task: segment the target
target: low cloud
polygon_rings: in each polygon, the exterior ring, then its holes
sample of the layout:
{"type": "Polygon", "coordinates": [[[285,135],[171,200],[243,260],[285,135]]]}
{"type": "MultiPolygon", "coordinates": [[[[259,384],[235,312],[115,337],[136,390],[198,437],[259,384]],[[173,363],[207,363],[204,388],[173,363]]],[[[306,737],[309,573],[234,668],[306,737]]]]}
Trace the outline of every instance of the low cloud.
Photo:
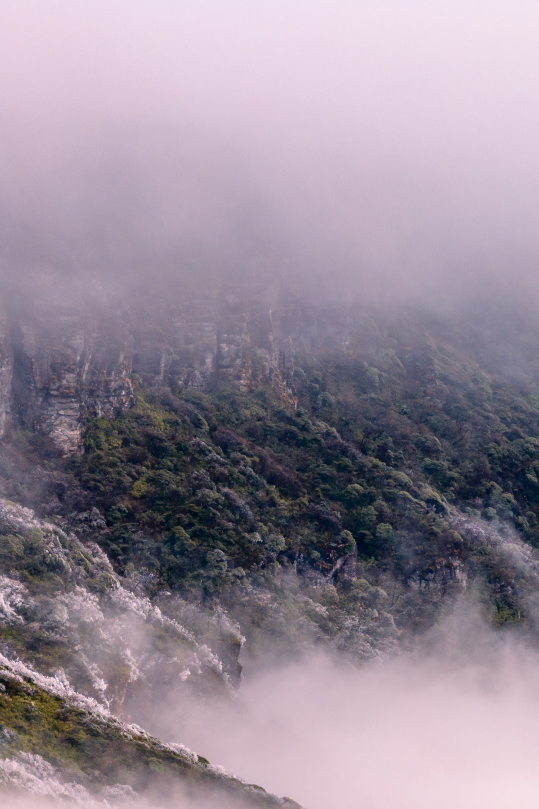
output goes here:
{"type": "Polygon", "coordinates": [[[4,111],[0,132],[2,262],[4,273],[43,272],[48,268],[110,279],[167,274],[186,280],[205,271],[226,279],[244,268],[253,276],[293,272],[312,289],[379,296],[439,298],[489,285],[494,278],[533,285],[539,256],[537,217],[539,115],[530,100],[538,94],[537,9],[531,2],[455,3],[346,2],[232,3],[142,2],[56,2],[46,8],[30,0],[1,9],[0,102],[4,111]]]}
{"type": "Polygon", "coordinates": [[[368,665],[359,670],[320,655],[302,663],[263,672],[248,671],[238,699],[232,707],[198,706],[190,717],[183,712],[175,718],[173,706],[167,705],[165,715],[155,717],[155,727],[173,739],[181,739],[209,758],[276,793],[289,795],[310,809],[355,809],[359,804],[379,809],[426,809],[435,805],[442,809],[517,806],[534,808],[539,784],[535,753],[539,739],[538,655],[520,642],[494,634],[465,612],[458,612],[426,642],[423,651],[368,665]]]}

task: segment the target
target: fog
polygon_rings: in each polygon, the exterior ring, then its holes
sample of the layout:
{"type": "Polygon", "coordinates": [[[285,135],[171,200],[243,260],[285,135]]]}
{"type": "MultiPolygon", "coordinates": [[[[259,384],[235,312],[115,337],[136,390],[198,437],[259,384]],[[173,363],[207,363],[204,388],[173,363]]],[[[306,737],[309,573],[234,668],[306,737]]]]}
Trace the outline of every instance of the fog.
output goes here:
{"type": "MultiPolygon", "coordinates": [[[[234,703],[202,702],[179,707],[169,695],[154,718],[152,730],[189,745],[213,761],[278,795],[289,795],[307,809],[355,809],[360,805],[376,809],[426,809],[434,804],[442,809],[517,806],[521,809],[536,807],[539,778],[535,759],[539,738],[538,653],[517,636],[492,632],[467,605],[463,605],[427,636],[416,651],[373,662],[359,669],[335,658],[315,654],[301,662],[264,670],[248,667],[239,695],[234,703]]],[[[3,796],[9,809],[54,809],[54,796],[62,797],[61,806],[121,807],[129,805],[147,809],[190,809],[239,808],[231,797],[175,793],[173,798],[149,794],[140,802],[128,788],[110,788],[100,797],[91,797],[83,788],[68,784],[46,763],[36,765],[26,753],[15,782],[33,791],[33,798],[3,796]]]]}
{"type": "Polygon", "coordinates": [[[221,277],[238,271],[295,274],[309,286],[361,293],[438,296],[487,284],[497,277],[533,284],[539,256],[538,200],[539,56],[536,48],[539,11],[532,2],[422,2],[418,0],[275,2],[100,1],[56,0],[45,7],[37,2],[4,3],[0,10],[0,134],[2,265],[7,277],[57,270],[86,277],[174,276],[182,280],[202,272],[221,277]]]}
{"type": "MultiPolygon", "coordinates": [[[[380,304],[417,298],[431,306],[490,290],[520,289],[539,294],[539,6],[529,0],[376,0],[226,0],[49,0],[0,3],[0,280],[32,292],[73,280],[95,290],[100,284],[120,294],[133,282],[148,289],[162,279],[185,286],[229,280],[283,278],[318,296],[369,297],[380,304]]],[[[234,705],[192,704],[192,713],[168,703],[147,729],[183,743],[244,778],[313,809],[458,807],[536,807],[539,782],[535,750],[539,741],[538,653],[517,640],[501,639],[463,620],[457,631],[452,623],[428,651],[356,669],[319,655],[294,665],[262,670],[246,667],[243,685],[234,705]]]]}
{"type": "Polygon", "coordinates": [[[522,809],[536,806],[539,777],[536,764],[536,751],[539,740],[539,700],[536,686],[539,667],[538,653],[518,641],[498,637],[464,609],[438,629],[427,650],[383,662],[372,663],[360,670],[323,656],[266,672],[247,671],[237,702],[232,707],[196,706],[192,716],[174,715],[174,706],[168,703],[162,716],[154,718],[155,726],[171,738],[180,738],[216,762],[279,795],[289,795],[309,809],[356,809],[359,805],[376,809],[426,809],[435,805],[442,809],[517,806],[522,809]]]}

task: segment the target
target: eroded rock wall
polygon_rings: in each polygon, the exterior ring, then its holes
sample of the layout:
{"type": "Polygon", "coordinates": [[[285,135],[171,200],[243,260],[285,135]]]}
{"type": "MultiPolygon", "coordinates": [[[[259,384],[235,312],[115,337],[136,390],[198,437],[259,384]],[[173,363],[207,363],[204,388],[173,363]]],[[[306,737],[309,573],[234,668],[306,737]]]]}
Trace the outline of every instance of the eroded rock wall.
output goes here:
{"type": "Polygon", "coordinates": [[[11,386],[9,408],[12,421],[51,437],[58,448],[65,453],[75,452],[80,448],[82,424],[91,415],[112,415],[115,409],[130,406],[133,400],[132,385],[130,378],[132,367],[132,341],[125,330],[107,322],[107,317],[97,318],[74,304],[46,299],[13,309],[9,319],[9,344],[12,357],[11,386]]]}
{"type": "Polygon", "coordinates": [[[177,287],[168,294],[131,290],[112,299],[98,294],[90,285],[70,291],[44,273],[35,289],[13,299],[5,296],[4,311],[0,313],[0,434],[12,422],[50,437],[62,453],[80,452],[85,420],[94,416],[111,416],[115,411],[133,406],[133,388],[138,383],[148,386],[171,383],[187,388],[203,390],[217,378],[246,393],[261,379],[267,379],[289,400],[294,398],[292,379],[296,354],[333,346],[345,349],[350,325],[340,320],[332,326],[299,302],[283,283],[270,276],[249,283],[186,291],[177,287]]]}

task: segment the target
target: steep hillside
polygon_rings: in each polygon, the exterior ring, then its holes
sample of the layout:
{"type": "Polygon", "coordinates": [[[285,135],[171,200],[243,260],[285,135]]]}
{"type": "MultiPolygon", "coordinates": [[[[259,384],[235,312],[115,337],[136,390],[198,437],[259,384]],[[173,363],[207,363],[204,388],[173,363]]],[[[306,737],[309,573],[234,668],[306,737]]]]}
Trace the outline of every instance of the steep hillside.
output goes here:
{"type": "MultiPolygon", "coordinates": [[[[123,753],[116,746],[114,733],[138,750],[161,744],[121,725],[135,721],[151,730],[154,712],[165,694],[180,707],[195,698],[231,699],[240,685],[242,666],[298,657],[308,650],[325,647],[358,664],[415,647],[460,601],[474,606],[494,628],[537,636],[539,550],[539,329],[523,307],[519,326],[508,307],[502,326],[494,309],[478,323],[467,313],[438,316],[346,306],[342,309],[287,302],[268,304],[220,290],[196,330],[170,318],[176,304],[162,308],[128,302],[110,332],[103,309],[95,308],[90,343],[88,322],[78,333],[72,317],[51,323],[44,311],[13,309],[5,333],[4,430],[0,468],[0,648],[10,700],[2,704],[7,769],[53,766],[65,775],[73,765],[85,772],[81,788],[94,778],[70,752],[64,727],[47,725],[51,700],[64,700],[58,711],[98,710],[99,756],[86,737],[86,713],[72,715],[91,769],[104,789],[121,782],[139,791],[136,776],[119,781],[123,753]],[[20,671],[39,689],[43,718],[23,731],[20,671]],[[94,706],[78,708],[72,694],[94,706]],[[102,768],[111,755],[113,773],[102,768]]],[[[184,767],[166,745],[154,768],[184,767]]],[[[197,779],[206,773],[204,760],[188,757],[197,779]]],[[[255,790],[261,801],[275,800],[255,790]]]]}
{"type": "Polygon", "coordinates": [[[257,785],[249,785],[179,744],[164,744],[136,726],[124,724],[100,709],[98,705],[69,690],[64,684],[42,676],[18,662],[12,663],[0,655],[0,785],[7,795],[50,798],[72,806],[107,807],[119,805],[148,806],[145,798],[151,794],[154,806],[166,805],[180,798],[218,806],[224,801],[235,807],[300,807],[296,802],[271,795],[257,785]]]}
{"type": "MultiPolygon", "coordinates": [[[[248,785],[179,744],[165,745],[125,719],[124,701],[135,693],[138,700],[150,702],[156,692],[180,702],[207,695],[229,698],[237,681],[237,656],[241,641],[227,619],[202,615],[184,603],[183,618],[189,621],[191,630],[165,615],[147,598],[137,596],[123,586],[104,553],[93,543],[83,543],[54,525],[37,519],[30,511],[4,501],[0,505],[0,755],[0,784],[16,792],[63,799],[77,805],[115,806],[118,800],[136,804],[150,791],[156,807],[180,793],[195,800],[230,800],[233,806],[297,806],[292,802],[266,794],[261,787],[248,785]],[[232,673],[207,643],[228,653],[232,673]]],[[[182,611],[180,602],[176,602],[176,616],[182,611]]]]}

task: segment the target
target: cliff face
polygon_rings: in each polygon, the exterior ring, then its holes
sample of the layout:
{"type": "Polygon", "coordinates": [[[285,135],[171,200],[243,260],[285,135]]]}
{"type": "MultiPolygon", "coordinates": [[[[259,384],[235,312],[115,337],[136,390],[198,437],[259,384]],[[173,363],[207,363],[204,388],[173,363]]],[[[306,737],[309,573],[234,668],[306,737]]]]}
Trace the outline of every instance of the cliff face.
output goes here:
{"type": "Polygon", "coordinates": [[[9,420],[12,409],[13,356],[13,349],[6,314],[0,310],[0,436],[4,433],[9,420]]]}
{"type": "Polygon", "coordinates": [[[292,385],[295,353],[303,348],[313,348],[312,339],[342,342],[342,335],[320,335],[320,325],[300,312],[296,300],[270,279],[240,288],[217,288],[209,294],[172,294],[155,300],[143,294],[131,295],[114,306],[79,295],[59,295],[53,282],[13,302],[7,295],[0,318],[0,435],[12,422],[50,437],[64,454],[80,451],[83,425],[90,416],[111,415],[117,410],[131,407],[133,400],[133,381],[139,379],[147,386],[168,382],[201,391],[217,378],[247,392],[259,378],[269,379],[288,398],[293,398],[292,385]]]}
{"type": "Polygon", "coordinates": [[[86,312],[59,303],[51,306],[48,300],[27,308],[11,311],[5,333],[6,359],[1,380],[3,423],[4,430],[9,419],[50,437],[60,450],[67,453],[77,451],[80,446],[82,425],[88,416],[106,414],[111,416],[115,409],[127,407],[132,403],[132,385],[129,377],[132,368],[130,336],[125,331],[100,322],[86,312]]]}

